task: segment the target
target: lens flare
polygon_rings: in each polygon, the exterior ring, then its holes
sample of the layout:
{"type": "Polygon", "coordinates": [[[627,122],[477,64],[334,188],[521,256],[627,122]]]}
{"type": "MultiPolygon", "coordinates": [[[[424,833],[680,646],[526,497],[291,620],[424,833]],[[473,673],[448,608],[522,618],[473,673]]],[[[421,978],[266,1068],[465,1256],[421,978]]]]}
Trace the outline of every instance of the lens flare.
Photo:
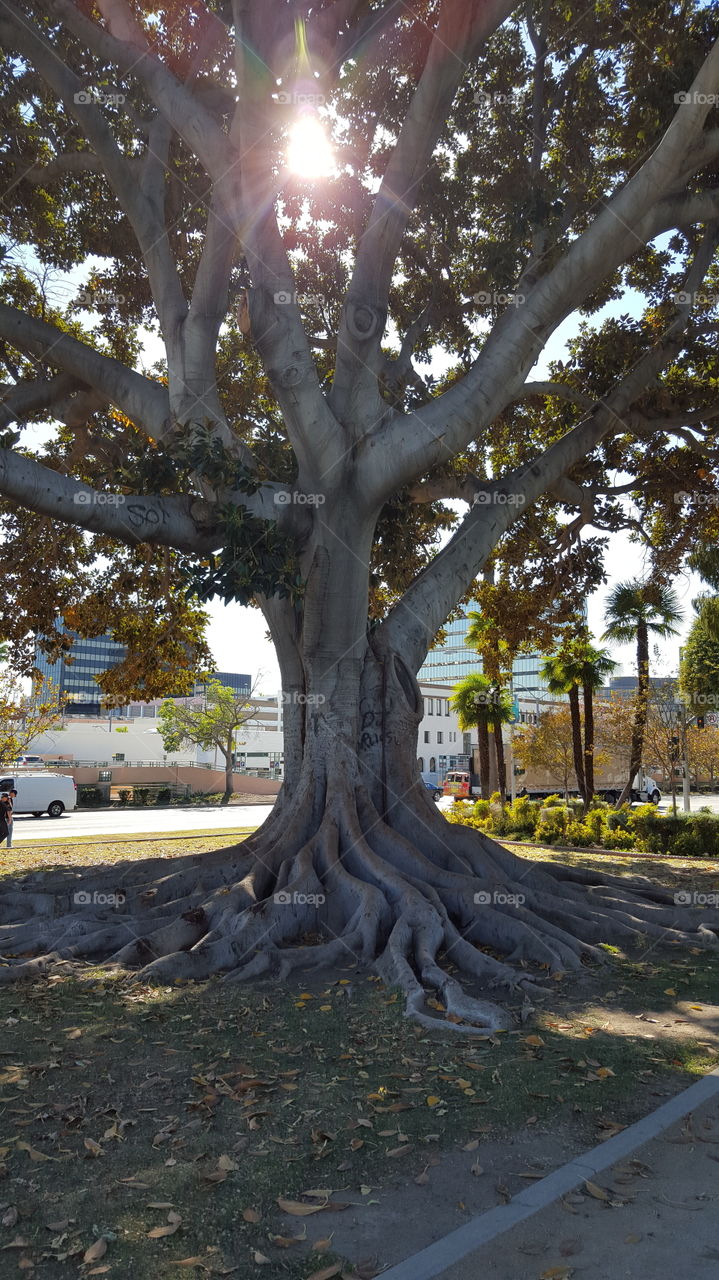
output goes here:
{"type": "Polygon", "coordinates": [[[290,128],[287,157],[288,168],[300,177],[311,179],[331,176],[335,170],[335,162],[332,147],[321,122],[315,115],[307,113],[296,120],[290,128]]]}

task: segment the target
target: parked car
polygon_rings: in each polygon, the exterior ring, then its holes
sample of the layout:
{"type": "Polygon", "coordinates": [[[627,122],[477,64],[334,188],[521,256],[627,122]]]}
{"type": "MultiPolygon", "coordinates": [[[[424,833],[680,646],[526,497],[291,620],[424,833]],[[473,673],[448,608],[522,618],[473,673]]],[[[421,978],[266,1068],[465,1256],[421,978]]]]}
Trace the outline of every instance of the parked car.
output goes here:
{"type": "Polygon", "coordinates": [[[17,790],[14,806],[14,814],[31,813],[37,818],[46,811],[51,818],[58,818],[66,811],[75,810],[77,788],[74,778],[67,775],[49,773],[18,773],[13,776],[0,777],[0,790],[17,790]]]}
{"type": "Polygon", "coordinates": [[[19,757],[16,763],[19,766],[34,766],[43,767],[45,763],[44,759],[38,755],[30,755],[26,754],[19,757]]]}
{"type": "Polygon", "coordinates": [[[435,801],[439,800],[442,797],[443,793],[442,789],[431,782],[423,779],[423,785],[430,793],[435,801]]]}

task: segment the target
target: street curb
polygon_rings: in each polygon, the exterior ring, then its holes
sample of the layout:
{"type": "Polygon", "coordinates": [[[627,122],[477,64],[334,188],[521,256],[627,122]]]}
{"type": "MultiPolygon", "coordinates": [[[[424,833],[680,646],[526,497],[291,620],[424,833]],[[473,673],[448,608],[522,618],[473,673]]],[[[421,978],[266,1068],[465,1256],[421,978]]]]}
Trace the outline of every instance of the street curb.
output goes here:
{"type": "Polygon", "coordinates": [[[553,1203],[557,1198],[599,1174],[649,1141],[657,1137],[700,1105],[719,1094],[719,1067],[643,1119],[564,1165],[502,1205],[478,1215],[467,1223],[382,1274],[382,1280],[433,1280],[466,1256],[553,1203]]]}

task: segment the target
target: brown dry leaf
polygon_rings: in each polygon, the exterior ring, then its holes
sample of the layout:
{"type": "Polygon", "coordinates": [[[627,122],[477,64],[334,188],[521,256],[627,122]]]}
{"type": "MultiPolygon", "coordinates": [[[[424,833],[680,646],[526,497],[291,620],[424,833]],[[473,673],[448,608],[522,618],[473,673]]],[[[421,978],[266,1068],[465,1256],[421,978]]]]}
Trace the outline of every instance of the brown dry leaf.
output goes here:
{"type": "Polygon", "coordinates": [[[86,1273],[91,1276],[97,1275],[101,1275],[109,1273],[112,1269],[110,1265],[108,1264],[95,1268],[86,1273]]]}
{"type": "Polygon", "coordinates": [[[182,1221],[181,1215],[172,1212],[168,1214],[168,1220],[167,1225],[157,1227],[150,1230],[147,1234],[148,1238],[156,1239],[165,1237],[174,1234],[177,1230],[182,1221]]]}
{"type": "Polygon", "coordinates": [[[91,1158],[97,1158],[106,1154],[100,1144],[93,1139],[85,1137],[84,1142],[84,1146],[91,1158]]]}
{"type": "Polygon", "coordinates": [[[388,1150],[386,1153],[388,1157],[393,1158],[398,1157],[405,1154],[411,1150],[411,1143],[408,1143],[401,1146],[388,1150]]]}
{"type": "Polygon", "coordinates": [[[538,1035],[530,1035],[523,1038],[522,1042],[532,1047],[542,1047],[545,1043],[543,1039],[538,1035]]]}
{"type": "Polygon", "coordinates": [[[325,1206],[321,1204],[313,1205],[309,1205],[295,1201],[287,1200],[282,1197],[278,1197],[277,1202],[280,1208],[285,1212],[295,1216],[306,1216],[321,1211],[325,1206]]]}
{"type": "Polygon", "coordinates": [[[294,1245],[304,1242],[306,1239],[306,1226],[301,1236],[287,1237],[268,1233],[268,1237],[273,1244],[281,1248],[288,1248],[294,1245]]]}
{"type": "Polygon", "coordinates": [[[319,1271],[313,1273],[306,1280],[330,1280],[341,1273],[344,1264],[340,1263],[336,1263],[319,1271]]]}
{"type": "Polygon", "coordinates": [[[218,1159],[217,1165],[218,1169],[228,1172],[236,1171],[238,1167],[237,1163],[232,1158],[227,1155],[221,1155],[218,1159]]]}
{"type": "Polygon", "coordinates": [[[88,1263],[98,1261],[105,1256],[107,1249],[107,1242],[104,1237],[100,1237],[86,1250],[83,1256],[83,1262],[88,1263]]]}
{"type": "Polygon", "coordinates": [[[586,1192],[596,1199],[606,1202],[610,1201],[612,1197],[610,1195],[605,1189],[590,1181],[585,1181],[583,1185],[586,1192]]]}
{"type": "Polygon", "coordinates": [[[2,1217],[1,1222],[3,1227],[11,1227],[15,1226],[19,1218],[19,1213],[17,1207],[11,1204],[6,1210],[2,1217]]]}
{"type": "Polygon", "coordinates": [[[173,1202],[150,1202],[146,1205],[149,1208],[161,1210],[170,1210],[173,1206],[173,1202]]]}
{"type": "Polygon", "coordinates": [[[474,1163],[471,1167],[470,1171],[472,1175],[477,1176],[481,1176],[484,1171],[483,1167],[479,1163],[474,1163]]]}
{"type": "Polygon", "coordinates": [[[267,1256],[256,1250],[253,1253],[253,1260],[256,1265],[268,1265],[272,1262],[267,1256]]]}
{"type": "Polygon", "coordinates": [[[426,1166],[422,1173],[416,1176],[414,1180],[417,1185],[423,1186],[428,1184],[430,1180],[427,1170],[426,1166]]]}
{"type": "Polygon", "coordinates": [[[350,1147],[352,1151],[356,1151],[360,1149],[364,1146],[364,1140],[357,1138],[353,1138],[350,1143],[350,1147]]]}
{"type": "Polygon", "coordinates": [[[468,1142],[462,1147],[462,1151],[467,1152],[476,1150],[479,1146],[479,1139],[473,1139],[468,1142]]]}
{"type": "Polygon", "coordinates": [[[205,1259],[199,1256],[189,1257],[179,1260],[173,1260],[172,1265],[180,1267],[202,1267],[206,1270],[209,1270],[205,1259]]]}
{"type": "Polygon", "coordinates": [[[19,1142],[16,1144],[18,1150],[22,1150],[27,1152],[31,1160],[36,1161],[41,1161],[56,1160],[59,1158],[49,1156],[42,1152],[34,1148],[29,1144],[25,1142],[19,1142]]]}
{"type": "Polygon", "coordinates": [[[569,1280],[574,1274],[574,1268],[570,1267],[552,1267],[541,1273],[540,1280],[569,1280]]]}
{"type": "Polygon", "coordinates": [[[630,1234],[625,1237],[625,1243],[630,1244],[635,1244],[639,1243],[643,1239],[642,1235],[636,1234],[630,1234]]]}
{"type": "Polygon", "coordinates": [[[319,1239],[312,1244],[311,1249],[312,1252],[325,1253],[331,1248],[331,1237],[329,1238],[323,1238],[319,1239]]]}
{"type": "Polygon", "coordinates": [[[260,1221],[261,1215],[255,1208],[247,1208],[243,1210],[241,1215],[244,1220],[249,1223],[256,1223],[260,1221]]]}
{"type": "Polygon", "coordinates": [[[325,1200],[330,1198],[332,1194],[332,1188],[315,1188],[304,1190],[301,1194],[314,1199],[321,1199],[325,1200]]]}

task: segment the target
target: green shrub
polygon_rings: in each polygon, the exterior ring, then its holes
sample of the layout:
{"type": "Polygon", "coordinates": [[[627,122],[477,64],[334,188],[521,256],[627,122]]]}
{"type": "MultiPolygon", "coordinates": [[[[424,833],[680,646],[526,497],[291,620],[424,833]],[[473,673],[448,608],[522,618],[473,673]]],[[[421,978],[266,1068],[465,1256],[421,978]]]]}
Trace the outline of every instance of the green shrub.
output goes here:
{"type": "Polygon", "coordinates": [[[566,840],[567,844],[579,847],[586,847],[595,843],[593,834],[586,825],[574,819],[568,823],[566,830],[566,840]]]}
{"type": "Polygon", "coordinates": [[[635,849],[636,843],[636,839],[634,833],[627,830],[618,829],[613,832],[607,832],[605,839],[604,847],[608,849],[623,851],[631,851],[635,849]]]}
{"type": "Polygon", "coordinates": [[[130,789],[123,788],[119,790],[118,795],[120,804],[124,806],[128,804],[132,793],[130,789]]]}
{"type": "Polygon", "coordinates": [[[569,813],[566,806],[549,806],[543,805],[538,816],[538,820],[535,832],[536,838],[548,844],[561,843],[566,843],[566,831],[569,819],[569,813]]]}
{"type": "Polygon", "coordinates": [[[550,808],[560,806],[565,807],[565,800],[556,793],[545,798],[541,803],[541,808],[550,808]]]}
{"type": "Polygon", "coordinates": [[[87,784],[79,784],[77,790],[77,803],[78,807],[98,807],[104,803],[105,797],[101,788],[87,784]]]}
{"type": "Polygon", "coordinates": [[[149,794],[149,788],[145,787],[136,787],[134,790],[134,803],[138,805],[147,805],[149,794]]]}
{"type": "Polygon", "coordinates": [[[156,803],[159,806],[168,804],[171,800],[172,796],[172,792],[170,788],[162,788],[157,792],[156,803]]]}
{"type": "Polygon", "coordinates": [[[490,814],[490,802],[485,799],[478,799],[473,806],[473,816],[479,819],[486,820],[490,814]]]}
{"type": "Polygon", "coordinates": [[[591,836],[593,843],[601,846],[605,837],[606,821],[606,812],[597,807],[589,810],[584,820],[584,824],[591,836]]]}

